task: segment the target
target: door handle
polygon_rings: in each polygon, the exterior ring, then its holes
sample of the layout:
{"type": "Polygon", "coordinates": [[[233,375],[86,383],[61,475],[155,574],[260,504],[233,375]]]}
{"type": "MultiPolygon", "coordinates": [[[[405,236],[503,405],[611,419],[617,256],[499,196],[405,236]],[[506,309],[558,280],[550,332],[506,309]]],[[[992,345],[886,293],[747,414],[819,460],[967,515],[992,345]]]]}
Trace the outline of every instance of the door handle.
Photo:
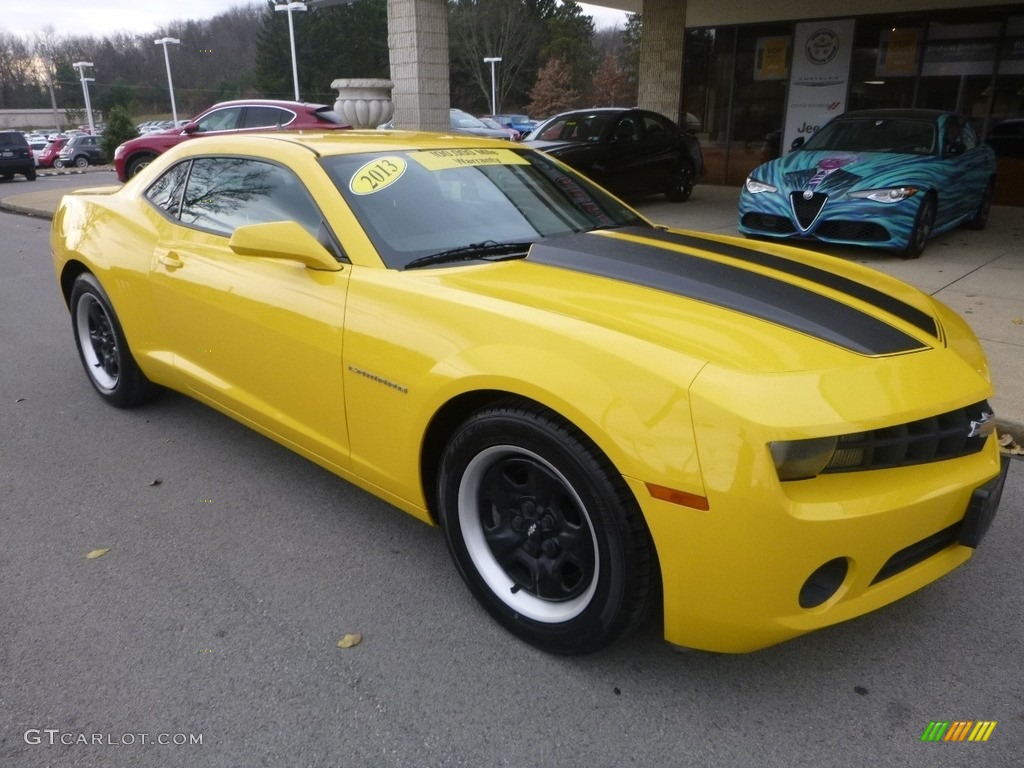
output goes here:
{"type": "Polygon", "coordinates": [[[184,266],[184,262],[180,258],[174,251],[167,251],[169,252],[159,254],[157,257],[157,261],[162,265],[173,271],[184,266]]]}

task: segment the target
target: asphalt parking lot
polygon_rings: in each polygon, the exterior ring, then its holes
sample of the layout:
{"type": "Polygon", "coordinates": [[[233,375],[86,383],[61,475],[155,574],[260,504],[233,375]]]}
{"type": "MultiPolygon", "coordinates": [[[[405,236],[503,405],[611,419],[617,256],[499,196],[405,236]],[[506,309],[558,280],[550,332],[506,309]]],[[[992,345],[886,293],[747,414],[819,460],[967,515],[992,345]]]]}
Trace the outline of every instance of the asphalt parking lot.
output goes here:
{"type": "Polygon", "coordinates": [[[999,515],[974,559],[936,584],[874,614],[754,654],[731,656],[677,651],[662,643],[657,622],[607,651],[577,660],[543,654],[515,640],[491,621],[467,593],[448,558],[441,535],[253,432],[184,397],[168,394],[147,408],[119,412],[100,402],[81,373],[66,311],[55,288],[44,219],[0,213],[0,594],[0,766],[88,768],[310,766],[702,766],[851,766],[1018,766],[1024,749],[1024,622],[1020,544],[1024,537],[1024,471],[1015,459],[999,515]],[[933,721],[995,721],[988,742],[924,742],[922,736],[933,721]],[[349,632],[363,635],[361,644],[342,650],[336,643],[349,632]]]}

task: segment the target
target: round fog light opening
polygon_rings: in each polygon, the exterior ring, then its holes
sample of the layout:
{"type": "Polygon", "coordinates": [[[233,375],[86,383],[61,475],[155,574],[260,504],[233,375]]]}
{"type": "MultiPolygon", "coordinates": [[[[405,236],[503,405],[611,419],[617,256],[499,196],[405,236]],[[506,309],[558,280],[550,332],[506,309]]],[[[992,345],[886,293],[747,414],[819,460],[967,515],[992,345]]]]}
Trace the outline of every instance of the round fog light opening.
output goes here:
{"type": "Polygon", "coordinates": [[[801,608],[809,609],[819,606],[829,600],[837,591],[845,579],[848,572],[848,559],[842,557],[828,561],[818,568],[810,575],[801,588],[799,596],[799,604],[801,608]]]}

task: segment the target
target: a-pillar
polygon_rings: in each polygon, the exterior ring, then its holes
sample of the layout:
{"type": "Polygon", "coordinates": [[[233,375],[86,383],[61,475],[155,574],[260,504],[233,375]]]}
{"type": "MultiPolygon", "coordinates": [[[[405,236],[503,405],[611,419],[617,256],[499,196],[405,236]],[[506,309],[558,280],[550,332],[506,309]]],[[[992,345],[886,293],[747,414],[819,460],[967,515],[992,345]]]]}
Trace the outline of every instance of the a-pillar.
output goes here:
{"type": "Polygon", "coordinates": [[[642,0],[642,28],[638,84],[638,106],[664,114],[683,125],[681,110],[681,93],[687,0],[642,0]]]}
{"type": "Polygon", "coordinates": [[[394,84],[392,99],[394,106],[394,124],[395,128],[441,131],[450,131],[449,52],[448,48],[447,7],[445,0],[388,0],[387,7],[391,78],[394,84]]]}

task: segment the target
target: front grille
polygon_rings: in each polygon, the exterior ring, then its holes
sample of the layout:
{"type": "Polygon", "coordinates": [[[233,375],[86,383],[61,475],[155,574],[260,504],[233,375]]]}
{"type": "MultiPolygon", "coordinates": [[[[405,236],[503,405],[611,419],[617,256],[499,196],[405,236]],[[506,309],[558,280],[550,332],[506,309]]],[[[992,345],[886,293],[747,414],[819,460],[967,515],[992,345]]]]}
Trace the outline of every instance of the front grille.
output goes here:
{"type": "Polygon", "coordinates": [[[791,203],[794,214],[799,224],[805,231],[811,227],[827,200],[827,195],[820,193],[813,193],[809,199],[805,199],[803,192],[795,192],[791,194],[791,203]]]}
{"type": "Polygon", "coordinates": [[[779,234],[788,234],[794,232],[795,228],[789,218],[771,214],[751,212],[744,215],[742,219],[743,226],[751,229],[776,233],[779,234]]]}
{"type": "Polygon", "coordinates": [[[929,558],[957,542],[959,534],[961,523],[957,523],[895,553],[882,567],[871,582],[872,585],[891,577],[929,558]]]}
{"type": "Polygon", "coordinates": [[[987,434],[971,434],[977,431],[974,426],[991,421],[992,410],[985,400],[973,405],[931,417],[895,426],[840,436],[835,454],[823,472],[830,473],[899,467],[952,459],[980,452],[987,438],[987,434]]]}
{"type": "Polygon", "coordinates": [[[823,238],[840,240],[864,242],[884,242],[890,240],[890,234],[884,226],[874,222],[839,220],[822,222],[816,231],[817,235],[823,238]]]}

